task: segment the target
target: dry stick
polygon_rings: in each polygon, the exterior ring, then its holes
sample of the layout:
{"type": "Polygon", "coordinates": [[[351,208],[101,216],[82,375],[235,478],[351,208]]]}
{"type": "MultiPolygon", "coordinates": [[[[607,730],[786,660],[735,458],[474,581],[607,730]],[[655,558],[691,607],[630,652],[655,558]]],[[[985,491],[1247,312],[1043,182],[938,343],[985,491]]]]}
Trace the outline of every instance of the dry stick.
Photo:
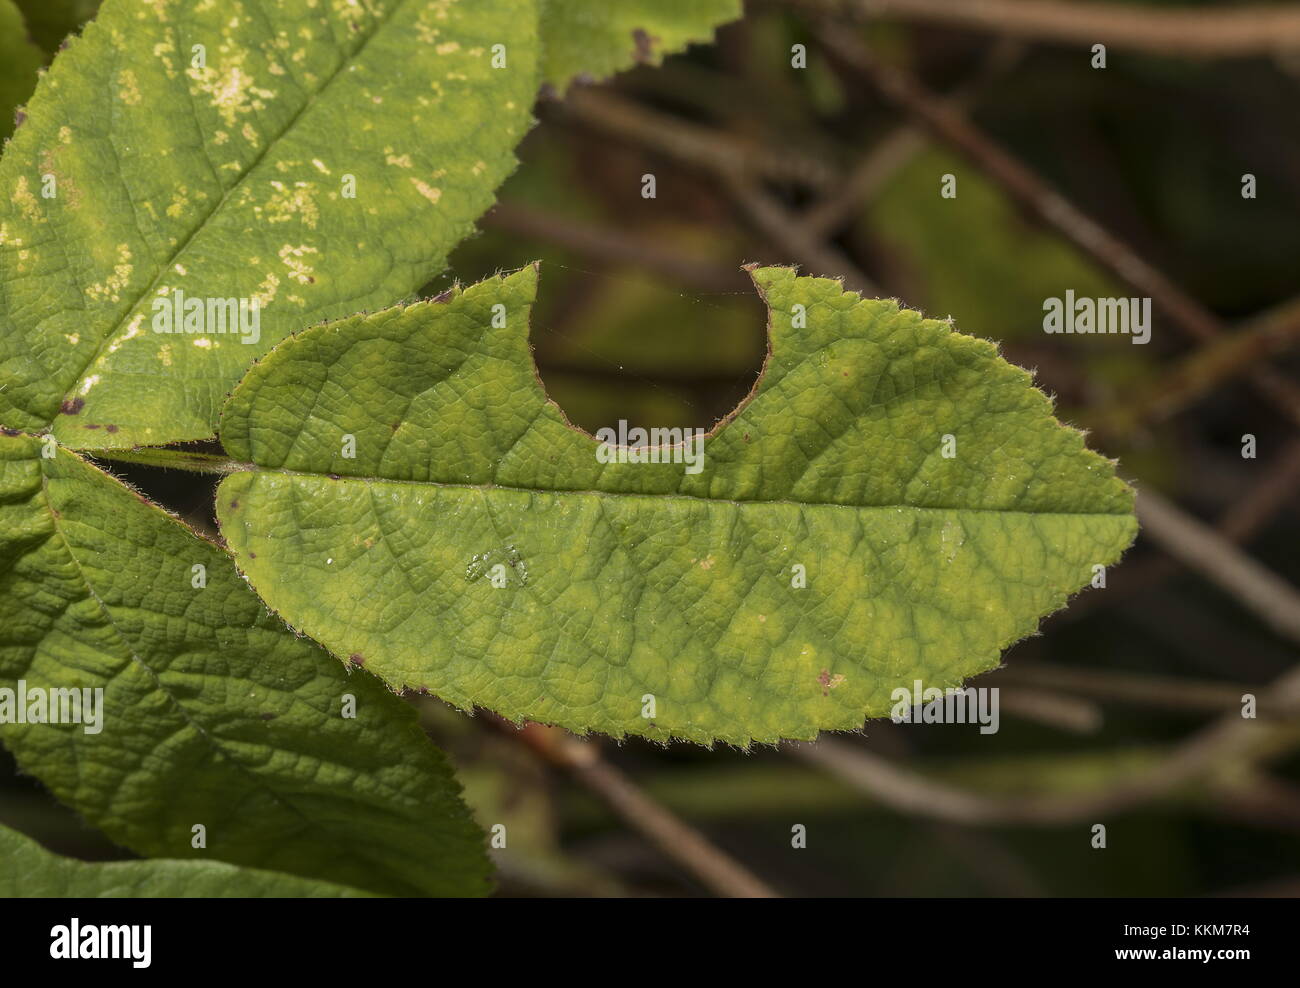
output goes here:
{"type": "Polygon", "coordinates": [[[598,227],[567,217],[515,203],[501,202],[485,218],[485,225],[556,244],[607,263],[619,263],[655,271],[673,280],[702,291],[719,293],[742,289],[746,283],[738,268],[730,271],[707,258],[693,257],[680,251],[637,240],[616,229],[598,227]]]}
{"type": "Polygon", "coordinates": [[[1204,6],[1176,9],[1108,3],[1096,4],[1055,0],[786,0],[793,5],[821,13],[865,19],[886,16],[978,30],[1027,39],[1070,43],[1088,46],[1099,43],[1119,48],[1186,56],[1223,57],[1300,51],[1300,10],[1293,4],[1282,7],[1258,5],[1219,9],[1204,6]]]}
{"type": "MultiPolygon", "coordinates": [[[[985,682],[991,686],[1007,683],[1062,691],[1068,694],[1084,694],[1099,700],[1181,711],[1217,713],[1239,708],[1243,694],[1257,691],[1257,687],[1206,681],[1202,682],[1166,676],[1141,674],[1101,669],[1067,667],[1041,662],[1022,662],[996,670],[985,682]]],[[[1300,714],[1300,706],[1290,711],[1260,710],[1260,717],[1300,714]]]]}
{"type": "Polygon", "coordinates": [[[871,200],[887,180],[926,146],[928,138],[921,128],[911,124],[901,124],[881,139],[859,160],[842,183],[828,196],[809,207],[800,218],[804,235],[825,240],[856,219],[856,211],[871,200]]]}
{"type": "MultiPolygon", "coordinates": [[[[1223,335],[1195,351],[1161,377],[1156,384],[1106,416],[1095,425],[1095,430],[1114,435],[1125,434],[1141,422],[1165,420],[1222,382],[1250,370],[1254,364],[1300,343],[1300,299],[1294,299],[1245,323],[1230,335],[1223,335]]],[[[922,149],[925,143],[925,132],[918,126],[905,122],[872,147],[833,193],[809,208],[803,215],[803,231],[807,236],[824,238],[836,233],[896,170],[922,149]]],[[[975,77],[962,83],[953,94],[938,98],[941,104],[956,111],[968,111],[981,85],[1016,62],[1023,50],[1019,44],[1005,43],[996,47],[975,77]]]]}
{"type": "MultiPolygon", "coordinates": [[[[1222,515],[1216,524],[1217,531],[1225,538],[1236,543],[1245,543],[1258,533],[1276,513],[1291,502],[1300,483],[1300,438],[1291,441],[1277,457],[1267,465],[1265,474],[1250,490],[1222,515]]],[[[1157,584],[1176,572],[1177,564],[1166,555],[1127,563],[1122,571],[1123,593],[1130,597],[1141,588],[1157,584]]],[[[1069,609],[1061,613],[1058,619],[1072,621],[1084,617],[1106,602],[1105,594],[1090,594],[1077,599],[1069,609]]]]}
{"type": "Polygon", "coordinates": [[[1104,721],[1100,709],[1090,701],[1051,690],[1012,686],[1000,689],[1000,708],[1005,713],[1060,730],[1078,734],[1091,734],[1096,732],[1104,721]]]}
{"type": "Polygon", "coordinates": [[[1167,419],[1226,381],[1249,371],[1257,363],[1300,344],[1300,299],[1296,299],[1252,319],[1231,333],[1220,337],[1195,350],[1170,369],[1162,373],[1158,380],[1131,400],[1109,411],[1095,423],[1096,430],[1113,435],[1125,435],[1140,423],[1154,423],[1167,419]]]}
{"type": "MultiPolygon", "coordinates": [[[[1254,759],[1262,748],[1270,749],[1275,727],[1244,718],[1238,712],[1226,714],[1182,743],[1155,765],[1111,786],[1088,793],[993,797],[965,790],[935,780],[846,742],[824,737],[817,742],[786,745],[784,749],[821,768],[899,812],[978,826],[1015,825],[1054,826],[1101,818],[1131,809],[1168,795],[1220,767],[1254,759]]],[[[1300,701],[1300,668],[1278,679],[1260,700],[1271,709],[1293,709],[1300,701]]],[[[1235,793],[1246,790],[1242,784],[1219,783],[1218,791],[1235,793]]]]}
{"type": "MultiPolygon", "coordinates": [[[[811,237],[828,238],[849,224],[861,208],[872,199],[887,180],[928,144],[925,130],[909,122],[901,124],[871,147],[831,193],[808,208],[802,216],[804,232],[811,237]]],[[[1011,68],[1023,56],[1024,46],[1015,42],[1003,42],[994,46],[975,73],[941,99],[956,108],[969,109],[985,85],[1011,68]]]]}
{"type": "Polygon", "coordinates": [[[776,898],[778,893],[662,805],[655,801],[603,758],[594,742],[580,740],[563,730],[530,723],[521,730],[496,716],[488,716],[489,721],[552,763],[563,768],[594,793],[627,824],[647,838],[666,855],[686,868],[706,886],[719,895],[738,898],[776,898]]]}
{"type": "Polygon", "coordinates": [[[616,137],[660,151],[685,164],[700,167],[718,177],[753,224],[772,240],[782,243],[800,265],[825,276],[842,276],[847,289],[874,293],[874,284],[848,257],[814,233],[804,233],[800,219],[764,190],[755,177],[798,182],[817,189],[839,180],[839,175],[814,158],[781,155],[758,149],[707,127],[691,124],[609,93],[580,90],[571,93],[563,111],[573,118],[616,137]]]}
{"type": "Polygon", "coordinates": [[[1251,489],[1248,494],[1237,501],[1221,517],[1216,526],[1221,535],[1235,542],[1245,542],[1264,527],[1277,511],[1291,502],[1300,483],[1300,438],[1292,440],[1267,466],[1265,474],[1251,489]]]}
{"type": "Polygon", "coordinates": [[[565,102],[549,104],[552,110],[624,140],[659,150],[679,160],[716,173],[757,174],[776,181],[788,182],[823,190],[840,179],[839,173],[817,157],[786,149],[777,150],[760,143],[687,122],[601,90],[578,88],[571,91],[565,102]]]}
{"type": "MultiPolygon", "coordinates": [[[[1146,296],[1189,335],[1201,341],[1214,340],[1224,329],[1216,317],[1125,244],[1087,216],[953,108],[929,92],[907,74],[878,62],[867,48],[840,33],[824,30],[818,32],[824,47],[867,76],[884,96],[911,114],[937,136],[973,162],[1013,198],[1139,292],[1146,296]]],[[[1300,388],[1269,368],[1255,368],[1249,378],[1257,390],[1284,411],[1295,422],[1300,424],[1300,388]]]]}
{"type": "Polygon", "coordinates": [[[1145,534],[1159,544],[1166,553],[1219,586],[1281,635],[1300,643],[1300,593],[1289,583],[1247,555],[1209,526],[1187,514],[1150,489],[1140,491],[1136,501],[1138,516],[1145,534]]]}
{"type": "MultiPolygon", "coordinates": [[[[840,273],[847,289],[874,294],[878,293],[872,282],[846,255],[827,242],[897,169],[901,167],[925,145],[924,133],[919,129],[905,123],[876,144],[832,191],[798,217],[786,209],[755,182],[740,174],[726,175],[733,198],[751,220],[769,239],[782,243],[807,270],[821,274],[840,273]]],[[[947,99],[958,107],[969,104],[985,82],[1010,67],[1022,55],[1022,47],[1014,42],[996,45],[973,76],[963,81],[947,99]]]]}
{"type": "Polygon", "coordinates": [[[781,244],[804,269],[822,276],[841,278],[846,289],[870,295],[878,294],[878,290],[870,278],[858,268],[849,257],[817,235],[806,232],[798,217],[785,207],[757,183],[738,172],[721,175],[727,183],[727,190],[737,205],[749,219],[768,239],[781,244]]]}

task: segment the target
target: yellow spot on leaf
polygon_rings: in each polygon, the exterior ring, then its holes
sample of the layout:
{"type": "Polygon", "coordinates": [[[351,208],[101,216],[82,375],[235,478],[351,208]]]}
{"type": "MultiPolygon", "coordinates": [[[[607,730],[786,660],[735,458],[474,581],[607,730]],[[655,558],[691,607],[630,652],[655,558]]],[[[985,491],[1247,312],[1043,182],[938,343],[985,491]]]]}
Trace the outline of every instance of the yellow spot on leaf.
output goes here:
{"type": "Polygon", "coordinates": [[[120,301],[120,292],[128,283],[133,270],[131,262],[132,254],[128,244],[119,244],[117,250],[117,261],[111,274],[101,282],[89,286],[85,291],[87,296],[94,301],[110,300],[114,302],[120,301]]]}
{"type": "Polygon", "coordinates": [[[137,78],[134,71],[130,69],[123,69],[118,74],[117,80],[119,87],[118,96],[121,101],[129,106],[138,105],[141,101],[141,95],[137,78]]]}
{"type": "Polygon", "coordinates": [[[412,178],[410,181],[421,195],[432,203],[437,204],[442,194],[442,189],[433,187],[418,179],[412,178]]]}

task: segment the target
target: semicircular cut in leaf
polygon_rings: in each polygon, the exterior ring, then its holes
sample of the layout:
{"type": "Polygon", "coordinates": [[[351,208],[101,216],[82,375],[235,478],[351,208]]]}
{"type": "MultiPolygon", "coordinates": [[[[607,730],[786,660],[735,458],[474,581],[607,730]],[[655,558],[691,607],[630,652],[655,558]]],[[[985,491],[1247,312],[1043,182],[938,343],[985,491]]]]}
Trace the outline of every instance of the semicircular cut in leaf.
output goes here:
{"type": "Polygon", "coordinates": [[[0,736],[20,767],[116,842],[144,856],[225,861],[397,895],[485,893],[488,870],[481,833],[471,821],[445,758],[423,737],[412,709],[369,673],[348,670],[311,642],[294,636],[263,608],[222,551],[77,455],[35,437],[0,435],[0,688],[0,736]]]}
{"type": "Polygon", "coordinates": [[[690,43],[711,41],[715,27],[743,16],[741,0],[600,0],[541,0],[542,80],[562,90],[575,78],[583,75],[599,81],[636,64],[660,64],[664,56],[683,49],[690,43]]]}
{"type": "Polygon", "coordinates": [[[160,859],[156,860],[101,863],[89,863],[55,854],[18,832],[0,826],[0,898],[218,898],[231,897],[318,898],[367,896],[365,892],[337,885],[251,868],[243,868],[225,863],[160,859]]]}
{"type": "Polygon", "coordinates": [[[0,160],[0,260],[5,274],[0,310],[0,424],[27,431],[51,430],[69,448],[112,448],[211,437],[221,401],[255,358],[298,326],[400,300],[440,271],[448,251],[467,234],[515,163],[513,149],[528,127],[538,80],[537,0],[369,0],[357,3],[275,0],[206,2],[107,0],[96,19],[55,60],[28,104],[28,118],[0,160]],[[492,62],[494,45],[505,45],[505,64],[492,62]]]}
{"type": "Polygon", "coordinates": [[[540,386],[526,338],[538,271],[480,283],[443,302],[425,302],[317,327],[281,345],[240,383],[223,411],[221,441],[251,469],[225,477],[217,493],[220,524],[239,566],[265,601],[295,626],[341,655],[364,653],[368,667],[395,686],[426,689],[451,702],[586,731],[737,743],[813,737],[820,729],[852,729],[891,710],[896,688],[949,687],[997,665],[1000,654],[1122,553],[1136,533],[1131,491],[1076,430],[1060,425],[1027,373],[1002,361],[994,346],[886,301],[863,299],[831,280],[799,277],[784,267],[751,271],[770,311],[768,360],[751,396],[704,441],[702,469],[692,473],[686,445],[617,450],[571,427],[540,386]]]}

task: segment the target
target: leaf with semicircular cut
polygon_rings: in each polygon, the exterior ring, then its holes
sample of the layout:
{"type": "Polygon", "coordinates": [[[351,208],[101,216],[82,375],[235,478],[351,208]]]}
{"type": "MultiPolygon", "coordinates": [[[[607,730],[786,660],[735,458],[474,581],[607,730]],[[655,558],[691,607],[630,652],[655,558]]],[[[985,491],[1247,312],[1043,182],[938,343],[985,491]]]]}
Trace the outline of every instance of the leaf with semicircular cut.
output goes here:
{"type": "Polygon", "coordinates": [[[469,816],[447,762],[421,733],[413,710],[368,672],[349,671],[313,643],[290,634],[239,578],[225,553],[77,455],[32,436],[0,434],[0,711],[0,737],[23,771],[40,779],[53,794],[118,843],[145,856],[224,861],[393,894],[480,894],[489,886],[482,835],[469,816]],[[195,825],[202,825],[206,847],[194,848],[195,825]]]}
{"type": "Polygon", "coordinates": [[[655,446],[657,462],[601,462],[602,443],[570,426],[537,379],[526,338],[538,271],[531,267],[455,295],[315,327],[281,345],[245,377],[224,408],[220,432],[228,453],[249,467],[222,480],[217,496],[220,525],[241,570],[266,602],[292,624],[343,657],[355,654],[393,686],[425,689],[453,703],[583,730],[738,743],[812,737],[821,729],[851,729],[890,711],[897,688],[953,686],[998,664],[1000,654],[1122,553],[1136,533],[1132,492],[1077,431],[1055,422],[1049,400],[990,343],[958,334],[949,325],[781,267],[751,272],[769,307],[769,355],[754,393],[706,439],[700,472],[655,446]]]}
{"type": "Polygon", "coordinates": [[[364,892],[337,885],[213,861],[152,860],[99,863],[89,863],[54,854],[18,832],[0,826],[0,898],[186,898],[259,897],[292,898],[365,896],[364,892]]]}
{"type": "Polygon", "coordinates": [[[94,21],[59,54],[27,105],[28,118],[0,160],[0,424],[27,431],[51,430],[70,448],[112,448],[211,437],[222,399],[256,357],[297,327],[398,301],[441,271],[447,252],[469,233],[516,162],[512,151],[527,129],[539,80],[537,0],[367,0],[363,3],[319,3],[314,0],[246,0],[215,2],[106,0],[94,21]],[[246,332],[230,333],[243,300],[246,332]],[[502,67],[492,64],[495,44],[509,53],[502,67]]]}

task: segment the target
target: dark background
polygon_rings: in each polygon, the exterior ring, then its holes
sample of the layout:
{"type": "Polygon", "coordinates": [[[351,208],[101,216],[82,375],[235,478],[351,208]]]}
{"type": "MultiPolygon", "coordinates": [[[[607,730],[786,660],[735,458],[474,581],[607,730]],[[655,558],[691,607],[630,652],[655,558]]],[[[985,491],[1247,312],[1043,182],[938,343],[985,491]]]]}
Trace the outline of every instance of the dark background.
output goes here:
{"type": "MultiPolygon", "coordinates": [[[[764,351],[764,311],[740,269],[742,262],[788,263],[954,322],[961,331],[999,341],[1008,360],[1036,370],[1037,383],[1141,491],[1157,492],[1286,579],[1300,582],[1300,433],[1285,388],[1300,388],[1294,346],[1300,314],[1300,51],[1228,57],[1111,43],[1105,69],[1091,67],[1093,38],[1049,39],[1014,29],[969,30],[926,19],[818,17],[831,4],[759,2],[708,45],[558,99],[545,94],[500,203],[425,294],[542,259],[542,288],[531,335],[544,385],[574,422],[593,432],[622,418],[638,426],[711,426],[751,388],[764,351]],[[1155,306],[1152,343],[1135,347],[1124,337],[1048,336],[1041,329],[1043,299],[1058,295],[1151,296],[1120,275],[1114,250],[1083,250],[1033,206],[1034,183],[1046,183],[1164,277],[1192,315],[1155,306]],[[914,125],[949,96],[959,102],[958,132],[932,136],[914,125]],[[978,155],[1010,155],[1025,171],[997,178],[962,139],[973,122],[978,155]],[[885,94],[901,72],[913,98],[903,107],[885,94]],[[1257,176],[1258,198],[1242,199],[1242,174],[1257,176]],[[957,198],[939,197],[943,174],[957,176],[957,198]],[[790,67],[794,44],[807,46],[807,68],[790,67]],[[646,173],[656,176],[657,198],[640,195],[646,173]],[[1256,436],[1257,457],[1242,457],[1243,435],[1256,436]]],[[[833,738],[834,765],[800,748],[737,750],[600,741],[600,773],[572,769],[562,739],[535,727],[523,733],[422,700],[430,734],[453,755],[481,824],[506,823],[510,848],[497,854],[501,895],[714,894],[720,890],[681,860],[681,841],[646,834],[645,802],[692,830],[784,895],[1294,895],[1300,892],[1300,705],[1268,688],[1296,666],[1297,650],[1223,574],[1223,553],[1194,570],[1178,561],[1177,546],[1145,532],[1102,590],[1089,590],[1004,656],[1005,667],[974,682],[1002,688],[1001,732],[985,737],[970,726],[867,724],[864,733],[833,738]],[[1243,744],[1232,732],[1243,692],[1259,695],[1262,717],[1243,744]],[[854,775],[859,755],[898,770],[884,782],[854,775]],[[1204,755],[1197,770],[1162,786],[1193,747],[1204,755]],[[918,806],[903,806],[909,780],[924,787],[918,806]],[[792,825],[807,827],[807,848],[791,848],[792,825]],[[1106,849],[1090,846],[1096,823],[1107,825],[1106,849]]],[[[89,858],[123,856],[0,755],[0,818],[54,849],[89,858]]],[[[211,530],[211,483],[188,475],[114,467],[193,524],[211,530]]],[[[37,40],[48,50],[94,6],[21,0],[37,40]]]]}

